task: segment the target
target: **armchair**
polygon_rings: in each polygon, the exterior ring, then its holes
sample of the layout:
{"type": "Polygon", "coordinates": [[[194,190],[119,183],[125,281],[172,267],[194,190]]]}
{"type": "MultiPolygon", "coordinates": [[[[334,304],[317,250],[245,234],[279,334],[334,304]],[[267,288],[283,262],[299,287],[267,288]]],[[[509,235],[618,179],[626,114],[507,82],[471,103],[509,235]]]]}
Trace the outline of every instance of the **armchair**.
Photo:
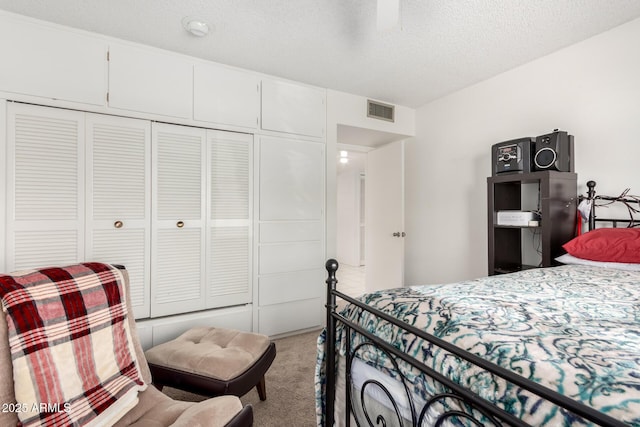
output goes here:
{"type": "Polygon", "coordinates": [[[221,396],[197,403],[174,401],[151,385],[151,374],[137,335],[135,321],[131,310],[127,273],[124,268],[98,263],[85,263],[72,266],[0,275],[0,294],[3,310],[0,317],[0,425],[60,425],[171,426],[220,426],[237,427],[253,425],[253,413],[251,405],[244,406],[236,396],[221,396]],[[113,375],[107,365],[114,362],[119,366],[113,375]],[[58,396],[58,400],[44,401],[43,396],[58,396]],[[35,324],[37,328],[28,330],[26,324],[35,324]]]}

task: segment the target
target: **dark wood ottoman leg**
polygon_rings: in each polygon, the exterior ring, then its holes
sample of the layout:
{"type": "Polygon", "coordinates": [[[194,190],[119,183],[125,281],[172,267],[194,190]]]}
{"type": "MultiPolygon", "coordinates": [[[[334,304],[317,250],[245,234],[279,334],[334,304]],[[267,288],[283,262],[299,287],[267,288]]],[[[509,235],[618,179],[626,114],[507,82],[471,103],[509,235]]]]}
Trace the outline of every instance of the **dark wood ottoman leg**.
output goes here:
{"type": "Polygon", "coordinates": [[[257,391],[260,399],[261,401],[265,401],[266,399],[266,383],[264,375],[260,380],[256,386],[257,391]]]}

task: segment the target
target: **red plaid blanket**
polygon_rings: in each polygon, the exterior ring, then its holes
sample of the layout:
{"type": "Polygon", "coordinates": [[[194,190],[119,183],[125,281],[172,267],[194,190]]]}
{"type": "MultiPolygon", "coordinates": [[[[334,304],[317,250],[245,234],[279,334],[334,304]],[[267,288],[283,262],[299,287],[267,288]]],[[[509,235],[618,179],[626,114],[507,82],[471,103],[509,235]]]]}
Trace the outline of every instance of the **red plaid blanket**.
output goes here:
{"type": "Polygon", "coordinates": [[[113,266],[97,263],[85,263],[61,268],[50,268],[0,276],[0,296],[7,319],[17,405],[20,409],[18,416],[23,425],[71,426],[93,424],[111,425],[136,403],[138,391],[146,388],[139,371],[128,325],[124,279],[121,272],[113,266]]]}

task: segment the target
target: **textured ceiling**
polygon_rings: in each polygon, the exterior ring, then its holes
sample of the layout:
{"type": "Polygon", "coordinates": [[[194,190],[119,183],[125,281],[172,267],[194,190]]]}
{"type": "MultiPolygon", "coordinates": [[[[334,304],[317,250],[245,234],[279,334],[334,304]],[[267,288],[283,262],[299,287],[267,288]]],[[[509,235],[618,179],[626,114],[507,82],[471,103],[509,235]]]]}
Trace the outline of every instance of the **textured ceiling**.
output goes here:
{"type": "Polygon", "coordinates": [[[418,107],[432,100],[604,31],[640,16],[640,0],[401,0],[401,28],[386,32],[376,32],[376,0],[0,0],[0,8],[29,16],[277,76],[412,107],[418,107]],[[214,27],[207,37],[197,38],[186,33],[180,24],[184,16],[198,17],[214,27]]]}

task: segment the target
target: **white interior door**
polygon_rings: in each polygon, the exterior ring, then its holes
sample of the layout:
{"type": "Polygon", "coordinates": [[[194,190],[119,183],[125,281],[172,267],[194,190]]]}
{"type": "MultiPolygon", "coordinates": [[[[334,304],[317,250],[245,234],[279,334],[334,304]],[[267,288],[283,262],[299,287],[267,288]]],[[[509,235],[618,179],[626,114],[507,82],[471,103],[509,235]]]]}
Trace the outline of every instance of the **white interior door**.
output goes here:
{"type": "Polygon", "coordinates": [[[366,170],[367,184],[365,188],[365,216],[366,220],[365,235],[365,257],[366,261],[365,286],[366,292],[403,286],[404,258],[404,141],[397,141],[368,152],[366,170]]]}

